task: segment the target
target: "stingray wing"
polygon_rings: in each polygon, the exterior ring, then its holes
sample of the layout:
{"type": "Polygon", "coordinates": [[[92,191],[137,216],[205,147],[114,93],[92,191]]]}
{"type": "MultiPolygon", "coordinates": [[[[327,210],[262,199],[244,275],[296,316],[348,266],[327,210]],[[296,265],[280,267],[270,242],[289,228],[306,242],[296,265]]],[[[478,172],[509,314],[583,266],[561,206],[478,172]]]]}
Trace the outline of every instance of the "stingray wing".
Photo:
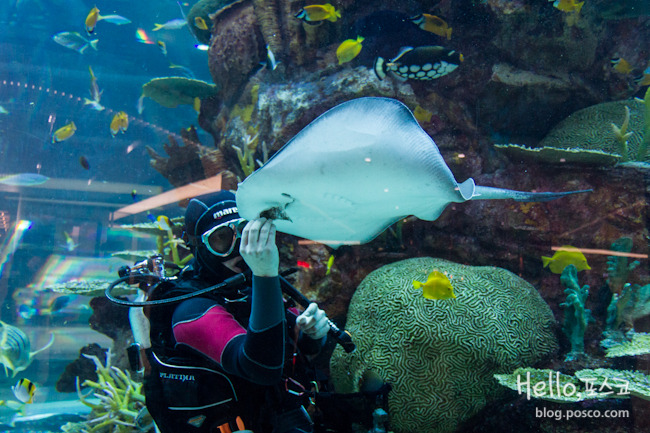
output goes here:
{"type": "Polygon", "coordinates": [[[343,103],[324,113],[295,136],[264,165],[240,184],[237,193],[238,212],[246,219],[252,219],[270,211],[278,230],[333,246],[368,242],[397,220],[410,214],[426,220],[435,220],[450,202],[460,202],[470,199],[474,192],[474,182],[470,179],[459,186],[432,139],[421,128],[407,107],[394,99],[369,97],[357,99],[343,103]]]}

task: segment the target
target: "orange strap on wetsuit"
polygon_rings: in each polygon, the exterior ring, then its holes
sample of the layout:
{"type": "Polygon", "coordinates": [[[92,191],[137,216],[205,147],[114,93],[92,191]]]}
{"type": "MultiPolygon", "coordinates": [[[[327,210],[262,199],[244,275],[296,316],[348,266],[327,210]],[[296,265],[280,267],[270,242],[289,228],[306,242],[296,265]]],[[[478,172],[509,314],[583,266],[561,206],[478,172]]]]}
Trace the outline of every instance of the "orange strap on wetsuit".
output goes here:
{"type": "MultiPolygon", "coordinates": [[[[220,433],[232,433],[232,431],[229,423],[224,423],[218,427],[220,433]]],[[[240,431],[245,430],[245,426],[243,421],[241,417],[237,416],[235,420],[236,426],[237,426],[237,430],[235,431],[240,431]]]]}

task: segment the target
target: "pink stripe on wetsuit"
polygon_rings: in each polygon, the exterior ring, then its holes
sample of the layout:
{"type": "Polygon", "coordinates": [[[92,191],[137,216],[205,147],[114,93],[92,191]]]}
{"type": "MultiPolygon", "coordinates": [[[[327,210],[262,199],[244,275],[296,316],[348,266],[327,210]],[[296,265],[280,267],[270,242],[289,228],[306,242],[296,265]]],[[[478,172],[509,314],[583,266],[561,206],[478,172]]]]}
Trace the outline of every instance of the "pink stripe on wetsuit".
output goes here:
{"type": "Polygon", "coordinates": [[[221,363],[224,350],[228,343],[234,338],[239,335],[246,334],[246,331],[224,307],[217,304],[208,309],[205,313],[195,319],[184,321],[177,323],[173,326],[173,330],[174,336],[177,342],[191,347],[203,353],[218,362],[221,363]]]}

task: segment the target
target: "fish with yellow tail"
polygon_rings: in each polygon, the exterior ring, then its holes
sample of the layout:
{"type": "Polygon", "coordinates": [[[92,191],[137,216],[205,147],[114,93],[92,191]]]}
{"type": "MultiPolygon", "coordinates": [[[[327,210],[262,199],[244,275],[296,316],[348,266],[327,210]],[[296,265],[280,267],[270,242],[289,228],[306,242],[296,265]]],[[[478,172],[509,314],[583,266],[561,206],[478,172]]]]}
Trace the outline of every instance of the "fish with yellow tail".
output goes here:
{"type": "Polygon", "coordinates": [[[439,36],[444,37],[449,40],[451,39],[452,29],[445,20],[437,16],[424,13],[410,18],[410,21],[417,25],[421,29],[428,32],[433,33],[439,36]]]}
{"type": "Polygon", "coordinates": [[[108,22],[118,25],[122,25],[132,23],[129,19],[119,15],[108,15],[104,16],[100,15],[99,10],[95,5],[89,12],[86,18],[85,23],[85,28],[88,35],[93,33],[98,21],[102,20],[108,22]]]}
{"type": "Polygon", "coordinates": [[[23,403],[28,404],[33,403],[34,393],[35,395],[36,388],[35,384],[26,378],[21,378],[12,388],[14,395],[17,399],[23,403]]]}
{"type": "Polygon", "coordinates": [[[374,66],[374,70],[377,76],[380,80],[384,79],[389,74],[399,80],[404,81],[408,79],[423,80],[434,80],[450,73],[456,69],[464,60],[464,56],[454,50],[450,50],[440,46],[422,46],[418,47],[404,47],[395,58],[387,62],[383,57],[377,57],[374,66]]]}
{"type": "Polygon", "coordinates": [[[570,265],[574,265],[578,271],[587,270],[591,269],[587,262],[587,260],[583,253],[576,247],[566,245],[559,248],[552,257],[542,256],[543,268],[548,266],[551,271],[556,274],[561,274],[566,266],[570,265]]]}
{"type": "Polygon", "coordinates": [[[455,299],[456,297],[450,280],[446,275],[439,271],[432,271],[428,276],[426,282],[421,282],[417,280],[413,280],[413,286],[416,290],[422,288],[423,292],[423,296],[427,299],[436,300],[455,299]]]}
{"type": "Polygon", "coordinates": [[[122,132],[123,133],[127,130],[129,123],[128,115],[124,111],[120,111],[114,115],[110,124],[110,131],[112,136],[115,137],[118,133],[122,132]]]}
{"type": "Polygon", "coordinates": [[[64,141],[72,137],[77,129],[75,123],[71,121],[71,122],[60,128],[55,131],[52,136],[52,143],[56,143],[64,141]]]}
{"type": "Polygon", "coordinates": [[[38,350],[32,352],[29,338],[21,329],[6,323],[0,320],[0,364],[4,365],[5,375],[9,375],[8,370],[12,370],[12,377],[14,377],[17,373],[26,369],[31,363],[35,355],[49,348],[54,343],[54,334],[51,334],[50,340],[45,346],[38,350]]]}
{"type": "Polygon", "coordinates": [[[295,14],[295,17],[311,25],[319,25],[323,21],[327,20],[331,22],[336,22],[338,18],[341,18],[341,13],[335,9],[336,8],[332,5],[328,3],[323,5],[311,5],[303,7],[299,12],[295,14]]]}
{"type": "Polygon", "coordinates": [[[357,36],[356,40],[354,39],[348,39],[341,43],[337,49],[336,54],[338,61],[339,65],[350,61],[356,57],[360,52],[362,48],[362,43],[365,39],[361,36],[357,36]]]}

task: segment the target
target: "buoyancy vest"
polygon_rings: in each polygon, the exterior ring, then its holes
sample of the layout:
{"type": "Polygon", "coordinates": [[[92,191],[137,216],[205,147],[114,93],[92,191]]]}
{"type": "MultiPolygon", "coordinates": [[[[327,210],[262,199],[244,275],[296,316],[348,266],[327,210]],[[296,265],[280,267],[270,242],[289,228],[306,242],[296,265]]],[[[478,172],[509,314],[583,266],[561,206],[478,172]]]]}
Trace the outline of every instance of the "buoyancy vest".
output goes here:
{"type": "MultiPolygon", "coordinates": [[[[176,344],[172,329],[172,315],[178,304],[169,304],[149,307],[146,311],[150,321],[152,348],[147,353],[151,368],[145,379],[144,390],[148,408],[162,433],[175,433],[188,432],[205,433],[219,430],[218,426],[229,422],[233,431],[238,416],[247,428],[258,433],[283,431],[278,425],[283,419],[282,414],[295,411],[308,403],[309,382],[313,379],[313,372],[306,358],[300,354],[296,341],[295,320],[297,315],[288,309],[293,305],[288,300],[286,311],[285,372],[282,383],[272,386],[262,386],[225,372],[218,363],[199,352],[186,346],[176,344]]],[[[250,314],[250,287],[244,287],[237,290],[212,292],[200,296],[209,298],[225,308],[243,327],[247,327],[250,314]]],[[[194,278],[181,278],[174,281],[163,281],[151,290],[149,300],[155,300],[169,298],[196,291],[208,286],[202,280],[194,278]]]]}

